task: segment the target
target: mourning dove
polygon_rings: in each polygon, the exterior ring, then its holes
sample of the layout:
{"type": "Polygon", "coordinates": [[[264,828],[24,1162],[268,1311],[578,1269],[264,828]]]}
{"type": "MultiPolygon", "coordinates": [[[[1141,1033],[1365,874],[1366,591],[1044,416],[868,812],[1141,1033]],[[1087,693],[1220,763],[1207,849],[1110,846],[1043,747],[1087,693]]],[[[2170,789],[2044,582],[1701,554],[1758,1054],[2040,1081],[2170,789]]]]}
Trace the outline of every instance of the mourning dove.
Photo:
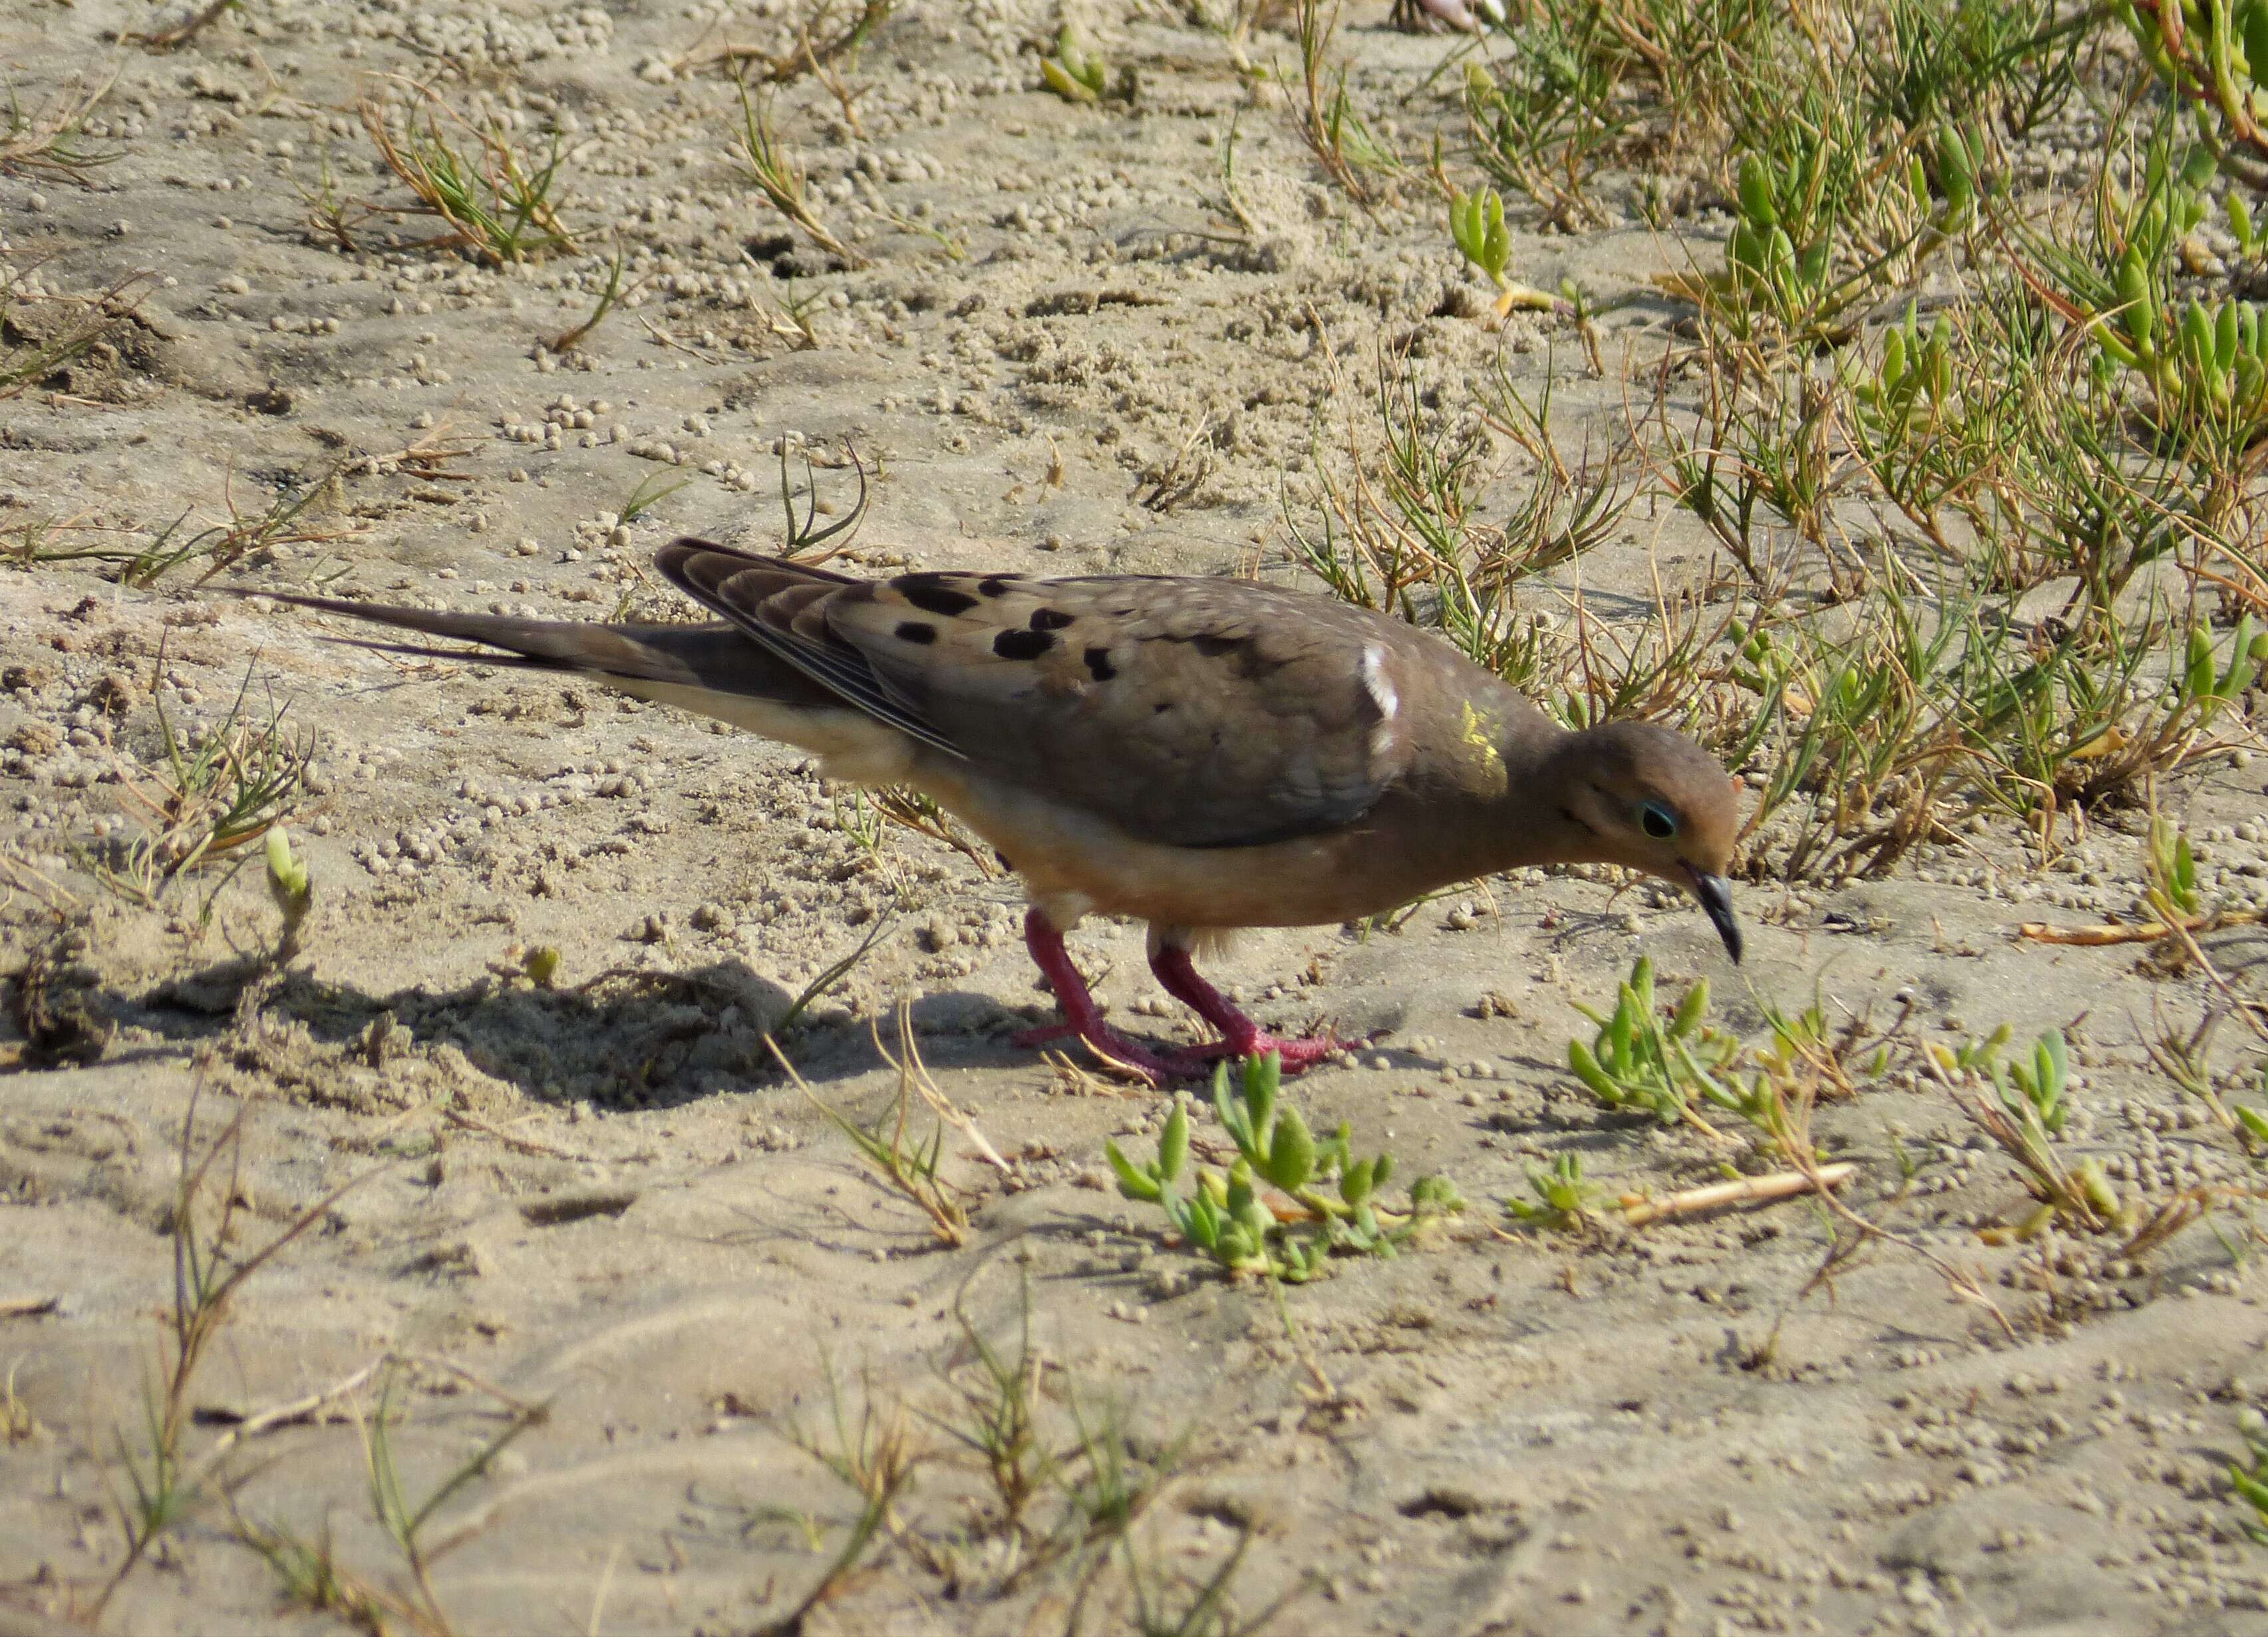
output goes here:
{"type": "Polygon", "coordinates": [[[1276,1050],[1293,1070],[1340,1048],[1331,1036],[1282,1039],[1262,1031],[1194,970],[1191,950],[1240,928],[1337,923],[1388,911],[1445,885],[1524,865],[1612,862],[1677,883],[1696,896],[1736,962],[1742,946],[1724,875],[1739,827],[1737,785],[1687,738],[1640,722],[1569,732],[1496,676],[1402,620],[1321,597],[1247,582],[1209,578],[920,572],[865,581],[814,566],[681,539],[659,550],[660,573],[722,620],[702,625],[562,622],[290,597],[279,600],[505,651],[506,657],[396,644],[408,651],[587,675],[632,695],[703,713],[817,754],[832,779],[922,790],[994,847],[1027,884],[1027,941],[1065,1017],[1027,1039],[1079,1037],[1102,1056],[1156,1082],[1200,1071],[1216,1057],[1276,1050]],[[1152,973],[1221,1036],[1195,1050],[1156,1051],[1111,1030],[1064,946],[1064,933],[1094,913],[1147,921],[1152,973]]]}

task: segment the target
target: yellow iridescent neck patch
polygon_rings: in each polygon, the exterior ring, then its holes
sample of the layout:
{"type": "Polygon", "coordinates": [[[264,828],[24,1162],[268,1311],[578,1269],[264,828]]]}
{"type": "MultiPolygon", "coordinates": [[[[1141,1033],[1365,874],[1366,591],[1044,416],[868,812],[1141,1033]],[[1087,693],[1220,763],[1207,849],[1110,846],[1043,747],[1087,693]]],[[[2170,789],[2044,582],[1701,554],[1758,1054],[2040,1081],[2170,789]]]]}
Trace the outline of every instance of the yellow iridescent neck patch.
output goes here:
{"type": "Polygon", "coordinates": [[[1500,796],[1508,789],[1508,776],[1496,742],[1498,723],[1492,715],[1483,715],[1469,700],[1462,703],[1460,738],[1469,752],[1468,762],[1480,776],[1478,782],[1484,795],[1500,796]]]}

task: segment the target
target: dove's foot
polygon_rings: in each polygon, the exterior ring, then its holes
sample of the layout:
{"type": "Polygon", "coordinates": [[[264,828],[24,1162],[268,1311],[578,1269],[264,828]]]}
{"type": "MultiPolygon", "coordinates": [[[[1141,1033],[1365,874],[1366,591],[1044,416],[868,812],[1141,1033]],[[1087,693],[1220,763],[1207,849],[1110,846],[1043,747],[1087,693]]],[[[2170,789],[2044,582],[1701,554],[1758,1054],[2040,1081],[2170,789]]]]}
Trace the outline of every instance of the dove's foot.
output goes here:
{"type": "Polygon", "coordinates": [[[1016,1046],[1032,1046],[1074,1038],[1082,1041],[1104,1060],[1158,1086],[1200,1071],[1184,1067],[1116,1031],[1104,1022],[1101,1009],[1068,953],[1060,932],[1036,907],[1027,912],[1025,929],[1027,949],[1052,988],[1066,1021],[1022,1032],[1012,1038],[1016,1046]]]}
{"type": "Polygon", "coordinates": [[[1152,970],[1162,986],[1221,1033],[1221,1039],[1174,1055],[1174,1065],[1182,1074],[1203,1075],[1219,1058],[1236,1060],[1272,1052],[1278,1053],[1282,1073],[1297,1073],[1357,1044],[1327,1031],[1314,1036],[1284,1037],[1264,1031],[1197,972],[1188,951],[1169,945],[1160,948],[1151,958],[1152,970]]]}
{"type": "Polygon", "coordinates": [[[1019,1047],[1031,1047],[1077,1038],[1108,1063],[1157,1085],[1209,1075],[1217,1061],[1277,1053],[1283,1073],[1293,1075],[1359,1043],[1326,1033],[1287,1038],[1263,1030],[1197,973],[1186,950],[1162,948],[1152,958],[1152,969],[1167,991],[1196,1010],[1222,1038],[1197,1046],[1160,1053],[1110,1028],[1068,952],[1059,930],[1035,907],[1027,912],[1025,929],[1027,949],[1054,991],[1065,1021],[1020,1032],[1012,1039],[1019,1047]]]}
{"type": "Polygon", "coordinates": [[[1253,1055],[1278,1054],[1281,1074],[1294,1075],[1359,1044],[1328,1032],[1310,1036],[1281,1036],[1255,1027],[1248,1032],[1174,1052],[1169,1061],[1177,1074],[1198,1079],[1211,1074],[1213,1064],[1224,1059],[1234,1062],[1253,1055]]]}

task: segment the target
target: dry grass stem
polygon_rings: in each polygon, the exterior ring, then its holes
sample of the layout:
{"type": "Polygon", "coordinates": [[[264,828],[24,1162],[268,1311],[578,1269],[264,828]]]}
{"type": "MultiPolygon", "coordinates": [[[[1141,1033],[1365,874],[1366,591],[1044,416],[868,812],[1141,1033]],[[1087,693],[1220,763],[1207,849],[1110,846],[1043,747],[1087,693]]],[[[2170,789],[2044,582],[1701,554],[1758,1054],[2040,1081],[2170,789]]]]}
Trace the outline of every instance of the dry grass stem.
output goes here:
{"type": "Polygon", "coordinates": [[[92,87],[59,91],[43,108],[27,112],[16,102],[11,90],[4,115],[0,115],[0,175],[50,175],[85,187],[92,187],[92,171],[118,157],[114,152],[88,147],[81,133],[89,115],[102,102],[116,82],[116,69],[92,87]]]}
{"type": "MultiPolygon", "coordinates": [[[[796,1069],[772,1034],[765,1035],[766,1046],[796,1087],[850,1142],[874,1177],[885,1186],[909,1201],[927,1218],[935,1238],[951,1249],[965,1244],[969,1231],[968,1192],[941,1176],[942,1137],[950,1105],[939,1093],[932,1106],[939,1112],[939,1123],[925,1146],[909,1148],[907,1125],[914,1091],[916,1055],[909,1047],[903,1059],[889,1059],[900,1075],[896,1097],[872,1126],[862,1126],[817,1096],[796,1069]]],[[[920,1094],[927,1098],[935,1090],[922,1073],[920,1094]]]]}
{"type": "Polygon", "coordinates": [[[760,70],[761,77],[773,84],[785,84],[809,71],[824,75],[838,59],[851,58],[896,9],[900,0],[863,0],[855,17],[836,34],[823,40],[814,39],[814,29],[823,24],[833,9],[830,0],[797,26],[795,47],[784,52],[768,52],[755,46],[723,42],[698,45],[676,59],[671,66],[675,73],[720,63],[737,77],[745,77],[751,65],[760,70]]]}
{"type": "Polygon", "coordinates": [[[91,355],[117,354],[110,338],[129,323],[158,275],[144,271],[130,275],[91,295],[28,294],[24,288],[33,268],[0,265],[0,401],[12,398],[46,384],[69,366],[91,355]]]}
{"type": "Polygon", "coordinates": [[[902,1085],[909,1083],[935,1114],[961,1132],[985,1162],[1005,1175],[1013,1170],[977,1127],[972,1116],[951,1102],[935,1083],[921,1058],[917,1037],[910,1023],[910,1003],[901,1002],[895,1017],[902,1058],[893,1057],[880,1041],[878,1026],[870,1020],[870,1035],[879,1055],[900,1075],[902,1085]]]}
{"type": "Polygon", "coordinates": [[[476,124],[448,107],[430,87],[394,77],[356,105],[363,127],[388,169],[419,201],[391,213],[431,217],[447,230],[413,246],[454,248],[501,269],[554,250],[574,253],[578,246],[558,215],[554,195],[562,163],[559,135],[553,133],[548,156],[540,161],[523,156],[496,121],[476,124]]]}
{"type": "Polygon", "coordinates": [[[773,123],[770,95],[753,93],[745,77],[737,80],[742,117],[738,136],[738,157],[765,198],[814,245],[855,270],[870,267],[870,259],[836,237],[817,216],[807,196],[806,173],[799,160],[779,142],[773,123]]]}

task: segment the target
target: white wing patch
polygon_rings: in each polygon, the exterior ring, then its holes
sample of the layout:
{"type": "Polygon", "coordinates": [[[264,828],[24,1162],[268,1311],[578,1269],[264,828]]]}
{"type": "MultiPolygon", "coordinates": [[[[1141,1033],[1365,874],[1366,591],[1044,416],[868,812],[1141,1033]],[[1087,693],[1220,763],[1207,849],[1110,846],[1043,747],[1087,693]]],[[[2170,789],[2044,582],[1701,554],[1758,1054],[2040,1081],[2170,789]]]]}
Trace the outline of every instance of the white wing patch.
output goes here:
{"type": "Polygon", "coordinates": [[[1371,642],[1365,645],[1359,669],[1360,679],[1380,712],[1380,719],[1371,730],[1367,745],[1373,758],[1383,757],[1394,743],[1400,701],[1398,693],[1384,670],[1388,653],[1381,643],[1371,642]]]}

